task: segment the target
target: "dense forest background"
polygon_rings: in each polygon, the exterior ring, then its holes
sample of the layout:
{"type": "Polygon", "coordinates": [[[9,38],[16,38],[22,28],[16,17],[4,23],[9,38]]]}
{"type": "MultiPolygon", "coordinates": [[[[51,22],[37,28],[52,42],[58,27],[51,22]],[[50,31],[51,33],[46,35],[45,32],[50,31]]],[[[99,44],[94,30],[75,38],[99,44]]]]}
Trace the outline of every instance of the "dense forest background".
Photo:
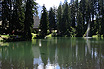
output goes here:
{"type": "Polygon", "coordinates": [[[0,28],[1,31],[0,32],[2,34],[6,34],[13,35],[13,34],[22,36],[24,38],[27,40],[31,40],[32,37],[31,32],[32,26],[34,22],[33,21],[33,15],[37,15],[37,4],[38,3],[34,2],[34,0],[4,0],[1,2],[2,6],[2,21],[1,19],[2,23],[2,24],[0,28]]]}
{"type": "MultiPolygon", "coordinates": [[[[77,37],[81,37],[86,36],[89,31],[88,37],[89,36],[91,36],[96,35],[101,36],[99,37],[104,36],[104,22],[103,24],[104,18],[104,1],[102,0],[79,0],[81,1],[75,0],[71,1],[71,3],[68,3],[67,0],[65,0],[64,3],[60,3],[58,7],[59,8],[51,7],[49,11],[46,9],[44,4],[41,13],[40,24],[39,29],[41,30],[39,34],[39,35],[44,36],[45,36],[52,33],[54,31],[52,30],[57,31],[56,34],[56,36],[60,36],[77,37]]],[[[32,34],[31,36],[33,25],[33,16],[38,16],[38,12],[37,9],[38,7],[36,2],[33,1],[35,0],[6,0],[2,1],[2,24],[0,28],[1,31],[0,32],[1,34],[5,33],[6,34],[12,35],[12,34],[14,31],[17,32],[16,35],[20,35],[29,40],[32,38],[32,34]]]]}
{"type": "MultiPolygon", "coordinates": [[[[42,13],[42,18],[41,16],[41,22],[39,23],[44,24],[46,23],[45,21],[42,21],[43,20],[45,20],[43,17],[43,16],[47,16],[48,18],[46,20],[47,20],[47,22],[48,25],[47,26],[51,33],[51,29],[55,30],[56,29],[58,33],[56,33],[60,36],[63,36],[78,37],[88,36],[91,37],[94,35],[98,35],[100,37],[104,35],[104,1],[102,0],[82,0],[78,1],[78,0],[71,1],[71,3],[68,3],[67,0],[65,0],[65,2],[63,3],[59,3],[61,4],[59,6],[57,10],[54,6],[53,8],[51,7],[48,13],[47,10],[45,9],[47,11],[44,12],[42,13]],[[47,15],[45,15],[43,13],[45,13],[46,12],[47,12],[47,15]]],[[[44,10],[45,6],[43,6],[43,10],[44,10]]],[[[45,26],[46,28],[46,25],[45,26]]]]}

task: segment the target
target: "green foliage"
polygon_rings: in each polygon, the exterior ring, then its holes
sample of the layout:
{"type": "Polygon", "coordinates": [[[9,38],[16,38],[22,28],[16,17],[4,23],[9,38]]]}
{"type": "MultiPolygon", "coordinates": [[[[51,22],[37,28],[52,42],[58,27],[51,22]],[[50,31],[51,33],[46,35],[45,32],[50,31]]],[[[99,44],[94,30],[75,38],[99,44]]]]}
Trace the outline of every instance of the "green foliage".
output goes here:
{"type": "MultiPolygon", "coordinates": [[[[77,36],[78,37],[82,37],[82,36],[87,34],[87,29],[89,24],[90,25],[90,29],[89,34],[91,36],[95,35],[104,36],[104,4],[103,5],[104,1],[102,0],[83,0],[77,1],[79,0],[73,0],[73,2],[69,4],[67,1],[68,0],[65,0],[65,1],[62,5],[61,2],[58,8],[56,13],[55,9],[56,10],[55,8],[50,8],[49,13],[48,15],[48,13],[44,5],[43,4],[43,8],[40,21],[40,27],[41,31],[40,31],[39,35],[43,36],[47,36],[45,35],[49,34],[49,31],[52,32],[52,30],[56,30],[58,31],[54,33],[61,36],[66,36],[73,37],[77,36]],[[48,17],[49,16],[49,19],[48,17]]],[[[38,12],[37,11],[37,3],[32,0],[3,0],[2,5],[2,27],[3,33],[7,32],[8,33],[11,35],[13,30],[21,32],[23,32],[22,36],[28,40],[31,40],[32,36],[31,34],[31,30],[33,25],[33,15],[37,16],[38,12]]]]}
{"type": "Polygon", "coordinates": [[[75,4],[73,4],[70,6],[71,12],[70,16],[71,18],[71,26],[75,28],[76,24],[75,26],[75,12],[76,14],[75,9],[75,4]]]}
{"type": "Polygon", "coordinates": [[[31,35],[31,30],[33,23],[33,14],[36,15],[38,14],[37,10],[38,6],[37,8],[37,3],[33,0],[3,0],[2,3],[2,7],[3,5],[2,10],[2,27],[3,33],[11,35],[13,30],[14,31],[15,31],[14,33],[17,34],[18,33],[21,33],[22,37],[23,35],[26,40],[31,40],[32,36],[31,35]],[[16,33],[15,32],[18,32],[16,33]]]}
{"type": "Polygon", "coordinates": [[[62,21],[62,5],[60,4],[57,10],[57,28],[58,32],[62,32],[61,31],[62,23],[61,25],[62,21]]]}
{"type": "Polygon", "coordinates": [[[49,29],[51,33],[51,30],[55,30],[56,29],[56,25],[55,16],[55,12],[53,8],[51,7],[49,11],[49,29]]]}
{"type": "Polygon", "coordinates": [[[12,18],[11,22],[12,26],[11,30],[15,30],[15,31],[19,30],[19,31],[23,30],[24,26],[24,22],[25,16],[23,7],[21,7],[22,5],[22,0],[19,1],[17,0],[14,6],[12,17],[12,18]]]}
{"type": "Polygon", "coordinates": [[[76,37],[76,29],[72,27],[71,28],[70,36],[72,37],[76,37]]]}
{"type": "Polygon", "coordinates": [[[33,12],[32,12],[34,4],[33,6],[33,0],[27,0],[26,5],[25,17],[24,26],[24,36],[26,39],[27,40],[31,40],[32,39],[31,30],[33,23],[33,12]]]}
{"type": "Polygon", "coordinates": [[[40,34],[42,36],[46,36],[47,34],[48,26],[49,24],[48,19],[48,15],[47,11],[45,7],[45,5],[43,5],[42,15],[41,13],[42,17],[41,15],[40,26],[41,31],[40,34]]]}
{"type": "Polygon", "coordinates": [[[4,30],[2,30],[4,33],[6,26],[7,28],[9,16],[9,6],[6,4],[8,4],[7,0],[4,0],[2,3],[2,29],[4,30]]]}
{"type": "Polygon", "coordinates": [[[77,36],[76,34],[77,37],[82,37],[83,35],[83,25],[82,18],[83,20],[82,15],[83,14],[79,11],[78,10],[77,17],[77,29],[76,27],[77,31],[76,30],[77,34],[76,32],[77,36]]]}
{"type": "Polygon", "coordinates": [[[67,29],[70,30],[70,23],[69,10],[68,2],[66,1],[64,5],[63,6],[63,10],[62,19],[61,26],[63,27],[60,28],[61,30],[60,29],[61,35],[66,35],[67,31],[67,29]]]}

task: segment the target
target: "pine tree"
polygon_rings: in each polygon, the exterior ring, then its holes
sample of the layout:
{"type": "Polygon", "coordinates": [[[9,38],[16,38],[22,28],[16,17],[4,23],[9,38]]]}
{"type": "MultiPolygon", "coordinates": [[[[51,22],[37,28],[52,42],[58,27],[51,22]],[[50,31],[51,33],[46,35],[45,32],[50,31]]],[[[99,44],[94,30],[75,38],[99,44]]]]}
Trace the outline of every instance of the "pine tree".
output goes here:
{"type": "Polygon", "coordinates": [[[2,29],[4,30],[1,30],[5,33],[6,33],[5,30],[5,28],[7,28],[8,21],[7,23],[9,16],[9,8],[7,0],[4,0],[2,3],[2,29]]]}
{"type": "Polygon", "coordinates": [[[71,9],[71,16],[70,14],[71,20],[71,25],[74,29],[75,27],[75,13],[76,15],[75,7],[75,3],[73,3],[73,5],[72,3],[70,7],[71,9]]]}
{"type": "Polygon", "coordinates": [[[47,35],[48,25],[49,21],[48,23],[48,15],[47,11],[45,7],[45,5],[43,5],[43,8],[41,16],[40,25],[41,33],[40,31],[40,36],[45,37],[47,35]]]}
{"type": "Polygon", "coordinates": [[[86,6],[86,0],[81,0],[80,3],[80,4],[79,8],[81,13],[82,13],[82,16],[83,20],[82,18],[83,23],[82,25],[83,29],[82,27],[83,31],[82,32],[84,36],[86,30],[85,19],[86,6]]]}
{"type": "Polygon", "coordinates": [[[76,21],[75,22],[77,26],[76,27],[76,37],[82,37],[83,35],[83,21],[82,14],[80,9],[80,5],[78,4],[81,4],[77,2],[79,1],[77,0],[75,2],[75,12],[76,16],[75,14],[76,20],[75,18],[76,21]]]}
{"type": "Polygon", "coordinates": [[[62,7],[61,2],[57,10],[57,27],[58,33],[61,33],[62,21],[62,7]]]}
{"type": "MultiPolygon", "coordinates": [[[[24,27],[24,18],[25,20],[24,10],[22,6],[22,0],[17,0],[14,2],[14,6],[12,7],[14,7],[12,17],[12,23],[11,21],[12,25],[12,32],[13,30],[19,32],[17,31],[21,32],[20,31],[22,32],[24,27]]],[[[17,33],[16,32],[16,34],[17,34],[17,33]]]]}
{"type": "Polygon", "coordinates": [[[60,30],[62,35],[67,35],[69,33],[70,29],[70,23],[69,12],[69,8],[67,0],[65,3],[63,12],[62,17],[62,21],[61,26],[62,24],[61,30],[60,30]]]}
{"type": "MultiPolygon", "coordinates": [[[[21,32],[22,29],[23,32],[24,25],[24,21],[25,17],[24,10],[22,6],[23,4],[22,5],[22,0],[17,0],[17,4],[18,12],[17,10],[18,19],[17,30],[18,28],[21,32]]],[[[31,15],[32,15],[32,14],[31,13],[31,15]]]]}
{"type": "Polygon", "coordinates": [[[12,10],[13,6],[13,1],[12,0],[8,0],[9,8],[9,20],[8,18],[9,24],[9,28],[8,32],[9,30],[9,35],[11,35],[12,31],[12,18],[13,8],[12,10]]]}
{"type": "Polygon", "coordinates": [[[27,0],[26,5],[25,17],[24,28],[24,36],[26,40],[31,40],[32,37],[31,32],[31,28],[33,24],[33,11],[32,13],[33,5],[33,0],[27,0]]]}
{"type": "Polygon", "coordinates": [[[52,7],[51,7],[49,11],[49,26],[50,34],[52,30],[55,30],[56,26],[55,17],[55,13],[52,7]]]}
{"type": "Polygon", "coordinates": [[[104,0],[99,0],[99,4],[100,8],[99,11],[101,18],[101,36],[102,34],[104,38],[104,0]]]}
{"type": "Polygon", "coordinates": [[[82,18],[83,20],[82,16],[82,12],[81,14],[80,10],[78,10],[77,19],[77,29],[76,27],[77,31],[76,36],[78,37],[82,37],[83,35],[83,25],[82,18]]]}

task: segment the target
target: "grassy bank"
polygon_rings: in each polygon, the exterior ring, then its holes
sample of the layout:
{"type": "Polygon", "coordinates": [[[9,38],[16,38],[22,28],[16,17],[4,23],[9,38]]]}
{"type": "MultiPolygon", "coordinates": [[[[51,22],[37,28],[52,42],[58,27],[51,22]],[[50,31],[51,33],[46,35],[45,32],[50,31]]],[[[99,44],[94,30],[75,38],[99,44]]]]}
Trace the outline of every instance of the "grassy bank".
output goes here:
{"type": "Polygon", "coordinates": [[[101,35],[94,35],[91,37],[96,38],[102,38],[103,40],[103,35],[99,36],[101,35]]]}
{"type": "Polygon", "coordinates": [[[0,35],[0,41],[4,40],[2,39],[5,38],[9,38],[9,35],[0,35]]]}
{"type": "MultiPolygon", "coordinates": [[[[8,35],[0,35],[0,41],[3,41],[3,38],[6,38],[7,39],[11,37],[8,35]]],[[[54,32],[50,34],[45,37],[46,38],[50,38],[54,36],[55,34],[55,32],[54,32]]],[[[92,38],[102,38],[103,40],[103,35],[99,36],[100,35],[93,35],[92,38]]],[[[31,33],[32,35],[32,40],[35,39],[35,36],[36,38],[38,34],[31,33]]],[[[13,36],[17,36],[15,35],[10,35],[13,36]]],[[[56,35],[56,37],[57,37],[57,36],[56,35]]]]}

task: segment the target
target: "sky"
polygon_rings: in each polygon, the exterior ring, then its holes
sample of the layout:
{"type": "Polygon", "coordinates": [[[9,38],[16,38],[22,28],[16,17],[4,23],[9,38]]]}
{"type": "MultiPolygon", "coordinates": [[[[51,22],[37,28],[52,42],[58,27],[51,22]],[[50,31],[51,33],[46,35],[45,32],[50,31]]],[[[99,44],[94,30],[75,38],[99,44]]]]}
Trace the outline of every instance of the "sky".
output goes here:
{"type": "MultiPolygon", "coordinates": [[[[58,7],[60,3],[60,2],[64,3],[64,0],[36,0],[36,1],[40,6],[44,6],[42,5],[45,4],[45,6],[47,9],[47,10],[51,9],[49,8],[54,6],[57,7],[58,7]]],[[[66,0],[69,2],[70,2],[70,0],[66,0]]]]}

